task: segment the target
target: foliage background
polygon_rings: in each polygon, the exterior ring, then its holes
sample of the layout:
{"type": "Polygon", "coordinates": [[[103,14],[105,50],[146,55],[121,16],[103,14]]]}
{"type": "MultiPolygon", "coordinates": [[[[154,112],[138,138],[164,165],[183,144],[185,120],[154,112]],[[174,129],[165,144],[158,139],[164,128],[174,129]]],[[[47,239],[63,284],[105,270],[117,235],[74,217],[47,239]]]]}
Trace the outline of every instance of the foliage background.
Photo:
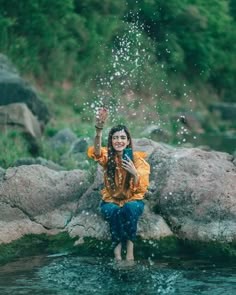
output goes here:
{"type": "Polygon", "coordinates": [[[157,124],[171,132],[177,132],[178,127],[173,118],[175,113],[179,111],[192,112],[201,123],[205,131],[216,132],[236,127],[230,123],[220,123],[218,114],[209,115],[208,106],[213,102],[236,102],[235,92],[236,70],[235,54],[236,50],[236,6],[234,0],[136,0],[48,0],[0,0],[0,52],[7,55],[18,68],[21,74],[35,86],[53,113],[53,118],[46,128],[46,136],[51,136],[61,129],[68,126],[80,136],[91,136],[93,132],[93,119],[95,106],[105,103],[110,109],[110,125],[120,121],[129,121],[130,127],[137,136],[146,125],[157,124]]]}

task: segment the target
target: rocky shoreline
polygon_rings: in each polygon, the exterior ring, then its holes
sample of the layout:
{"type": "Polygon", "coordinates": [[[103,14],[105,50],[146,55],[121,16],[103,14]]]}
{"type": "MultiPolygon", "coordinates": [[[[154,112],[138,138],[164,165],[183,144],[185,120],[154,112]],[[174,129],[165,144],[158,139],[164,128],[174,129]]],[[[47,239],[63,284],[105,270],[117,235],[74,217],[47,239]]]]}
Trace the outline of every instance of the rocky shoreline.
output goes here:
{"type": "MultiPolygon", "coordinates": [[[[149,154],[147,159],[151,166],[150,187],[145,199],[145,211],[139,223],[138,232],[139,246],[137,251],[150,251],[158,255],[162,243],[170,253],[174,249],[179,252],[183,244],[191,246],[191,249],[198,249],[197,245],[203,245],[207,249],[207,245],[214,245],[208,249],[219,249],[215,252],[236,257],[236,170],[234,157],[226,153],[211,151],[205,151],[198,148],[176,148],[147,139],[134,139],[135,149],[145,151],[149,154]],[[153,247],[156,243],[160,245],[157,248],[153,247]],[[173,246],[167,248],[168,243],[173,246]]],[[[103,250],[110,238],[108,226],[99,214],[100,191],[102,184],[102,172],[99,167],[92,177],[87,170],[57,171],[41,165],[33,164],[9,168],[1,171],[0,184],[0,245],[2,250],[11,245],[17,245],[17,241],[24,241],[25,237],[39,237],[43,235],[43,241],[56,239],[53,243],[60,243],[60,234],[64,237],[63,244],[68,243],[81,252],[85,249],[93,249],[91,245],[102,244],[103,250]]],[[[19,247],[24,249],[24,242],[21,242],[19,247]]],[[[40,239],[36,238],[38,245],[40,239]]]]}

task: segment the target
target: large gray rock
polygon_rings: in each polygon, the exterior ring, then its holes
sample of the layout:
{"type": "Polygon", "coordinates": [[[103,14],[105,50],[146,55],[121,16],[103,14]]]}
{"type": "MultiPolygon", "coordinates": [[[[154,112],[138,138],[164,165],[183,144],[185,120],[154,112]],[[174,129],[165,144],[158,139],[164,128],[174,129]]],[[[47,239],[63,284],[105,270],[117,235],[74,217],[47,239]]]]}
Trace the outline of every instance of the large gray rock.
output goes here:
{"type": "Polygon", "coordinates": [[[50,145],[51,145],[53,149],[59,149],[65,147],[63,146],[67,146],[69,147],[73,142],[77,140],[77,136],[76,135],[71,129],[67,128],[65,128],[56,133],[50,140],[50,145]]]}
{"type": "Polygon", "coordinates": [[[50,160],[47,160],[41,157],[38,157],[34,158],[20,158],[18,159],[10,166],[15,167],[16,167],[24,165],[40,165],[45,166],[50,169],[57,171],[65,170],[65,168],[50,160]]]}
{"type": "Polygon", "coordinates": [[[162,128],[159,127],[161,126],[155,125],[154,124],[149,126],[141,133],[142,136],[151,138],[153,140],[162,142],[166,142],[170,141],[171,137],[171,133],[162,128]]]}
{"type": "Polygon", "coordinates": [[[152,169],[151,180],[155,182],[154,190],[150,196],[150,204],[154,211],[159,212],[168,223],[173,231],[180,237],[186,239],[207,241],[211,240],[216,241],[236,241],[236,168],[232,161],[233,157],[227,153],[215,152],[208,152],[197,149],[184,149],[180,148],[165,151],[157,150],[153,152],[149,159],[152,169]]]}
{"type": "Polygon", "coordinates": [[[17,71],[11,64],[9,60],[4,56],[0,54],[0,105],[7,105],[12,103],[16,103],[20,102],[25,103],[32,112],[38,119],[43,124],[47,123],[51,116],[49,111],[47,107],[40,98],[36,91],[32,87],[29,83],[20,77],[17,71]]]}
{"type": "Polygon", "coordinates": [[[3,178],[5,173],[5,168],[4,170],[1,166],[0,169],[0,182],[3,178]]]}
{"type": "Polygon", "coordinates": [[[28,135],[31,138],[37,139],[41,137],[41,129],[39,121],[37,119],[28,108],[25,103],[13,103],[15,104],[11,104],[4,106],[0,106],[0,130],[18,130],[24,134],[28,135]]]}
{"type": "Polygon", "coordinates": [[[19,238],[28,233],[55,233],[64,228],[70,221],[73,215],[76,211],[76,205],[79,199],[87,189],[88,183],[86,172],[78,170],[57,172],[40,165],[32,165],[30,166],[22,166],[15,168],[10,168],[6,170],[0,184],[0,243],[5,243],[19,238]]]}

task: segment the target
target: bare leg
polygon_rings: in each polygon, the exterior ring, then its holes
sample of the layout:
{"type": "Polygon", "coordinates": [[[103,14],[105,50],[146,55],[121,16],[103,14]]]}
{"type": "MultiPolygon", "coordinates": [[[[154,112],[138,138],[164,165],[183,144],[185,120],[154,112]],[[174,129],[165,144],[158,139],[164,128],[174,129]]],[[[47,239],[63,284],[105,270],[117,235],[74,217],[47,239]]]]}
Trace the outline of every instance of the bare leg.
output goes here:
{"type": "Polygon", "coordinates": [[[132,241],[128,240],[127,243],[127,249],[126,256],[126,260],[131,261],[129,260],[134,260],[134,255],[133,251],[134,249],[134,245],[132,241]]]}
{"type": "Polygon", "coordinates": [[[114,252],[115,260],[119,261],[122,260],[121,253],[121,243],[120,243],[115,247],[114,252]]]}

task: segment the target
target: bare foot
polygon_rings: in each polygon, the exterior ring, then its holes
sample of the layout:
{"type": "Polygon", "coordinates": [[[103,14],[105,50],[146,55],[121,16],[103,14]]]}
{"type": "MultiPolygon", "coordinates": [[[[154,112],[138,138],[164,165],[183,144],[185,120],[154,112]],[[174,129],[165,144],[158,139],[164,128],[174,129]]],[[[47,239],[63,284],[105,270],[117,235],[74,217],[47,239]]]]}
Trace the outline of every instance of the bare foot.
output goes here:
{"type": "Polygon", "coordinates": [[[133,261],[134,259],[133,248],[134,250],[134,245],[132,241],[128,240],[127,242],[127,246],[126,259],[128,261],[133,261]]]}
{"type": "Polygon", "coordinates": [[[115,247],[114,252],[115,260],[119,261],[122,260],[121,253],[121,243],[120,243],[115,247]]]}

